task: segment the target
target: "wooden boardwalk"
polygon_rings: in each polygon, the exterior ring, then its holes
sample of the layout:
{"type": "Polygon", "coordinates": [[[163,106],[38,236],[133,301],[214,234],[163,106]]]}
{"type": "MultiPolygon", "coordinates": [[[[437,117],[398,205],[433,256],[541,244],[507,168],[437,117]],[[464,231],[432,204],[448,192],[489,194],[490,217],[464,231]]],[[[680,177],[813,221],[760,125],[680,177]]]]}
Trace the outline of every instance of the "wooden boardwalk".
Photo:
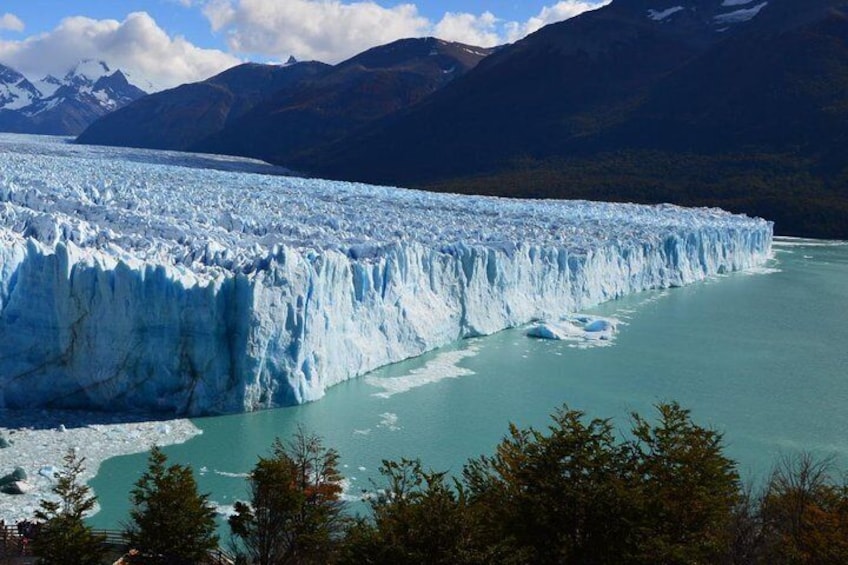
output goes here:
{"type": "MultiPolygon", "coordinates": [[[[32,551],[30,540],[19,533],[17,526],[7,526],[0,528],[0,565],[26,565],[35,564],[37,560],[32,551]]],[[[123,532],[115,530],[95,530],[95,533],[105,536],[104,544],[108,551],[107,563],[116,562],[129,551],[129,545],[123,532]]],[[[209,554],[208,559],[203,565],[234,565],[234,558],[219,548],[209,554]]]]}

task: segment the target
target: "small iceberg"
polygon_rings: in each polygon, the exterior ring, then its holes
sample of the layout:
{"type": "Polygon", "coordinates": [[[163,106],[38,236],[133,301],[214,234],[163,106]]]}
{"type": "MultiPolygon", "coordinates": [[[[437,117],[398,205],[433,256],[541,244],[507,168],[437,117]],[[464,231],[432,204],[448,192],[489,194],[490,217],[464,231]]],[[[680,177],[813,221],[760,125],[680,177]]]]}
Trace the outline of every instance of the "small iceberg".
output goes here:
{"type": "Polygon", "coordinates": [[[580,348],[584,348],[611,345],[617,330],[618,325],[623,323],[616,319],[597,316],[579,315],[569,315],[555,322],[539,322],[528,329],[526,335],[532,338],[573,342],[571,346],[580,348]]]}

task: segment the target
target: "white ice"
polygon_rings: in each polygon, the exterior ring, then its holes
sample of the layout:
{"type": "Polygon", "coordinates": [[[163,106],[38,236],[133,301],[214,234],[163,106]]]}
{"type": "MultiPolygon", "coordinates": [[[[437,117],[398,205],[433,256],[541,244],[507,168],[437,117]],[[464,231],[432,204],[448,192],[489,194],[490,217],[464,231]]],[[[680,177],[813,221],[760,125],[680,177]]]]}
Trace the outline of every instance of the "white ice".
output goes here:
{"type": "Polygon", "coordinates": [[[32,519],[41,499],[56,500],[51,490],[55,483],[54,472],[62,470],[63,458],[69,449],[74,449],[79,457],[85,457],[85,471],[80,480],[87,481],[96,475],[100,465],[104,460],[121,455],[148,451],[153,444],[163,446],[184,442],[202,432],[188,420],[152,421],[129,421],[128,417],[119,415],[107,416],[100,414],[54,411],[34,414],[30,411],[0,411],[0,435],[14,442],[11,447],[0,449],[0,477],[21,466],[29,476],[27,480],[35,489],[23,495],[9,495],[0,493],[0,518],[10,525],[21,519],[32,519]],[[33,427],[32,422],[38,420],[38,427],[33,427]]]}
{"type": "Polygon", "coordinates": [[[771,253],[772,223],[714,209],[566,201],[536,201],[453,195],[253,173],[279,171],[261,163],[212,156],[71,145],[55,138],[0,135],[0,407],[56,407],[162,411],[192,414],[244,411],[316,400],[333,384],[462,339],[580,311],[601,302],[646,289],[678,286],[763,264],[771,253]]]}
{"type": "Polygon", "coordinates": [[[653,20],[657,21],[661,21],[678,12],[684,10],[684,6],[675,6],[670,8],[662,10],[648,9],[648,17],[653,20]]]}
{"type": "MultiPolygon", "coordinates": [[[[740,9],[727,13],[718,15],[713,18],[717,24],[728,24],[745,22],[750,20],[757,16],[762,9],[767,6],[768,2],[763,2],[750,8],[740,9]]],[[[737,4],[729,4],[733,6],[737,4]]]]}
{"type": "Polygon", "coordinates": [[[614,318],[576,314],[564,317],[558,321],[540,322],[535,324],[526,331],[527,336],[536,338],[571,342],[575,347],[586,348],[611,345],[621,321],[614,318]]]}
{"type": "Polygon", "coordinates": [[[450,378],[457,378],[474,374],[471,370],[459,366],[460,362],[466,358],[475,356],[479,350],[475,345],[464,349],[439,353],[435,358],[427,362],[424,366],[413,369],[404,375],[393,377],[382,377],[374,375],[365,376],[365,383],[383,390],[373,394],[378,397],[387,398],[428,384],[432,384],[450,378]]]}

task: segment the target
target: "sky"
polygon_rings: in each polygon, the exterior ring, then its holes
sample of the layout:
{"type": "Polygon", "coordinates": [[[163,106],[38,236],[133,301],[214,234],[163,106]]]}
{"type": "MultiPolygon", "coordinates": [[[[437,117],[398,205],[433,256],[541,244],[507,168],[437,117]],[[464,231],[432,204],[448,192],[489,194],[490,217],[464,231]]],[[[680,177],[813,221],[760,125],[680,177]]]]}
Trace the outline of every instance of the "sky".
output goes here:
{"type": "Polygon", "coordinates": [[[150,80],[157,89],[205,79],[243,61],[284,62],[292,55],[299,60],[319,60],[333,65],[366,49],[402,38],[430,36],[486,47],[516,41],[541,27],[607,4],[609,0],[167,0],[1,0],[0,5],[0,62],[36,80],[50,74],[61,77],[81,59],[95,59],[150,80]]]}

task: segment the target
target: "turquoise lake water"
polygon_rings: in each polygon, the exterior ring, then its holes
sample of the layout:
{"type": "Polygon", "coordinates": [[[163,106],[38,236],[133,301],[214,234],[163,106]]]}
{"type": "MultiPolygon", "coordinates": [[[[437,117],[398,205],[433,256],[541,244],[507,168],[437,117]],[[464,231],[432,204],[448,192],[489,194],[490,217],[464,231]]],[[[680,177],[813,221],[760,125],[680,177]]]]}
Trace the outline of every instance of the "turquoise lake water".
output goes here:
{"type": "MultiPolygon", "coordinates": [[[[492,452],[512,421],[521,426],[545,427],[553,410],[565,404],[595,417],[610,417],[624,430],[631,411],[651,416],[654,403],[675,400],[691,410],[696,422],[724,431],[728,454],[738,461],[743,479],[762,480],[778,457],[803,450],[834,458],[838,466],[848,469],[848,242],[777,240],[774,261],[755,273],[739,273],[683,288],[643,293],[599,306],[588,312],[622,320],[612,346],[579,349],[574,343],[534,340],[519,328],[483,338],[465,341],[333,387],[320,402],[286,409],[194,420],[204,433],[185,444],[164,448],[171,462],[190,463],[198,473],[199,488],[224,507],[246,497],[245,475],[278,435],[287,439],[299,424],[323,437],[327,445],[339,449],[351,496],[370,487],[382,458],[420,457],[428,468],[459,471],[468,458],[492,452]]],[[[103,508],[90,522],[100,527],[116,527],[127,519],[128,492],[146,466],[146,453],[107,460],[92,483],[103,508]]]]}

